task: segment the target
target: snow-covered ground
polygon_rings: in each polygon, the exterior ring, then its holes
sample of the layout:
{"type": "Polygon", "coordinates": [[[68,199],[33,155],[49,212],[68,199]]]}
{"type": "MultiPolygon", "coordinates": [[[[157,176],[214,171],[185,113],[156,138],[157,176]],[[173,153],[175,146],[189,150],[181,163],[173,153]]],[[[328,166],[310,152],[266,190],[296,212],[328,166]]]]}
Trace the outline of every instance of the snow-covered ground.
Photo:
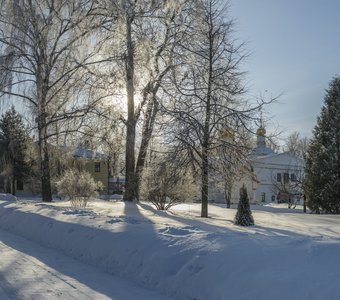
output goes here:
{"type": "Polygon", "coordinates": [[[15,299],[53,300],[56,299],[107,300],[111,299],[122,300],[135,299],[138,294],[138,299],[149,300],[170,300],[170,298],[162,296],[158,293],[148,290],[121,278],[114,277],[93,267],[77,261],[51,249],[40,246],[25,239],[0,230],[0,300],[15,299]]]}
{"type": "MultiPolygon", "coordinates": [[[[175,207],[169,212],[159,212],[147,203],[136,204],[117,201],[94,201],[85,209],[71,209],[66,201],[47,204],[22,199],[16,202],[10,201],[0,201],[0,227],[4,230],[58,251],[102,271],[120,276],[123,280],[128,280],[165,295],[179,299],[213,300],[230,299],[340,299],[340,267],[340,216],[304,214],[301,209],[289,210],[282,205],[252,206],[256,225],[248,228],[234,226],[232,221],[236,212],[235,208],[227,209],[222,205],[210,205],[209,210],[210,218],[204,219],[199,217],[200,204],[183,204],[175,207]]],[[[18,250],[39,260],[39,256],[26,250],[24,245],[18,250]]],[[[95,275],[92,284],[91,277],[81,283],[88,287],[96,282],[95,275]]],[[[66,272],[67,276],[77,278],[77,270],[73,274],[66,272]]],[[[97,287],[96,292],[109,295],[97,287]]],[[[103,289],[108,289],[107,284],[103,284],[103,289]]],[[[112,286],[116,282],[112,276],[112,286]]],[[[136,295],[135,299],[142,299],[136,295]]]]}

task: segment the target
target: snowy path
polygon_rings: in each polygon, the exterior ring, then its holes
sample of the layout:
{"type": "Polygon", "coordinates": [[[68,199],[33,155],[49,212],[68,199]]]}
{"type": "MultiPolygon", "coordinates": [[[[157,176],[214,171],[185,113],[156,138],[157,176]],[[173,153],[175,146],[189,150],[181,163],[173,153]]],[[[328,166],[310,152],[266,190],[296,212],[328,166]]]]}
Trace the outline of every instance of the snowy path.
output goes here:
{"type": "Polygon", "coordinates": [[[18,299],[22,300],[29,299],[85,299],[104,299],[127,300],[131,299],[148,300],[168,300],[171,299],[158,294],[135,285],[127,281],[102,272],[94,268],[81,263],[50,249],[42,247],[27,240],[0,230],[0,300],[13,299],[18,299]]]}

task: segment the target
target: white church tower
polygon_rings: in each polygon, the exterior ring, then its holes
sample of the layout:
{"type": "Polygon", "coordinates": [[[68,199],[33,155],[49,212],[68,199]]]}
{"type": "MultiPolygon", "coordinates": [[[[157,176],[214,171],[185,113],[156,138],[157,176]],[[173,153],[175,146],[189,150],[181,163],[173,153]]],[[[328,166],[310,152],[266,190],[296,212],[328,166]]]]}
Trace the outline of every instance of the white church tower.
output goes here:
{"type": "Polygon", "coordinates": [[[256,148],[254,148],[251,155],[257,156],[274,154],[274,151],[269,147],[267,147],[266,142],[266,131],[261,121],[261,126],[258,128],[256,133],[257,139],[257,144],[256,148]]]}

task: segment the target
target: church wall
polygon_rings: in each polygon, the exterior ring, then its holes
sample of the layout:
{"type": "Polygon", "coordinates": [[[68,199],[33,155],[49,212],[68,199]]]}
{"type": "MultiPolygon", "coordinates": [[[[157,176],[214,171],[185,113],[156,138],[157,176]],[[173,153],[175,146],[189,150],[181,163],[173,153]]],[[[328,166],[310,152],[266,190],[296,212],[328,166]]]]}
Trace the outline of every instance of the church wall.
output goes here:
{"type": "Polygon", "coordinates": [[[289,174],[290,179],[292,172],[298,179],[302,177],[304,168],[302,160],[292,156],[284,154],[279,154],[271,155],[267,157],[263,156],[263,157],[254,159],[253,166],[253,176],[250,175],[246,176],[234,184],[232,195],[232,203],[238,203],[239,199],[239,190],[244,183],[247,188],[248,194],[251,203],[259,203],[266,202],[264,203],[277,202],[278,189],[277,180],[277,174],[280,173],[283,181],[284,173],[289,174]]]}
{"type": "MultiPolygon", "coordinates": [[[[246,186],[248,193],[250,203],[264,203],[277,202],[278,193],[282,191],[282,185],[285,190],[287,187],[287,181],[284,180],[288,178],[288,186],[293,174],[296,182],[301,181],[304,176],[304,161],[297,157],[288,153],[275,153],[271,148],[266,146],[266,132],[262,124],[261,126],[257,131],[257,147],[253,149],[248,158],[249,158],[253,168],[253,173],[246,174],[245,173],[241,179],[235,179],[233,184],[232,191],[231,202],[235,204],[239,202],[239,191],[243,184],[246,186]],[[280,173],[281,182],[277,180],[280,173]]],[[[217,202],[225,202],[223,192],[219,191],[218,178],[209,185],[209,200],[217,202]]],[[[289,186],[289,193],[284,194],[290,197],[302,193],[301,187],[302,186],[294,183],[289,186]]]]}
{"type": "Polygon", "coordinates": [[[278,154],[261,160],[254,161],[254,172],[259,183],[256,189],[256,193],[255,197],[257,202],[270,202],[277,201],[277,195],[279,191],[283,185],[285,178],[289,178],[288,179],[287,183],[291,182],[292,175],[295,176],[295,179],[298,180],[303,176],[303,170],[304,168],[302,160],[299,159],[290,155],[282,154],[278,154]],[[281,182],[277,181],[277,174],[281,174],[281,182]]]}

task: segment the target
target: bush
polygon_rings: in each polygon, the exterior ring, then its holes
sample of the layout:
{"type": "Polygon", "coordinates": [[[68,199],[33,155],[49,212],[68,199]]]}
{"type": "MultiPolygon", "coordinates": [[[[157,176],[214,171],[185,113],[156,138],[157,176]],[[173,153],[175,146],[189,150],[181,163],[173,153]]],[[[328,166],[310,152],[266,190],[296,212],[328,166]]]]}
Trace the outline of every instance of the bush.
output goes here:
{"type": "Polygon", "coordinates": [[[254,221],[250,207],[249,200],[246,187],[245,188],[244,184],[240,190],[240,199],[238,205],[237,213],[235,217],[234,224],[237,225],[246,226],[250,226],[254,225],[254,221]]]}
{"type": "Polygon", "coordinates": [[[17,201],[17,200],[16,196],[15,196],[11,194],[0,193],[0,200],[3,201],[17,201]]]}
{"type": "Polygon", "coordinates": [[[102,182],[96,182],[89,172],[84,171],[72,170],[72,169],[65,172],[64,174],[56,184],[59,196],[64,197],[70,200],[72,206],[79,207],[86,207],[87,203],[90,198],[98,195],[98,191],[103,188],[102,182]]]}
{"type": "Polygon", "coordinates": [[[172,206],[193,198],[197,193],[197,189],[193,182],[192,176],[184,171],[168,162],[163,162],[147,169],[143,173],[143,179],[141,187],[141,194],[142,198],[151,202],[155,205],[158,210],[167,210],[172,206]]]}

